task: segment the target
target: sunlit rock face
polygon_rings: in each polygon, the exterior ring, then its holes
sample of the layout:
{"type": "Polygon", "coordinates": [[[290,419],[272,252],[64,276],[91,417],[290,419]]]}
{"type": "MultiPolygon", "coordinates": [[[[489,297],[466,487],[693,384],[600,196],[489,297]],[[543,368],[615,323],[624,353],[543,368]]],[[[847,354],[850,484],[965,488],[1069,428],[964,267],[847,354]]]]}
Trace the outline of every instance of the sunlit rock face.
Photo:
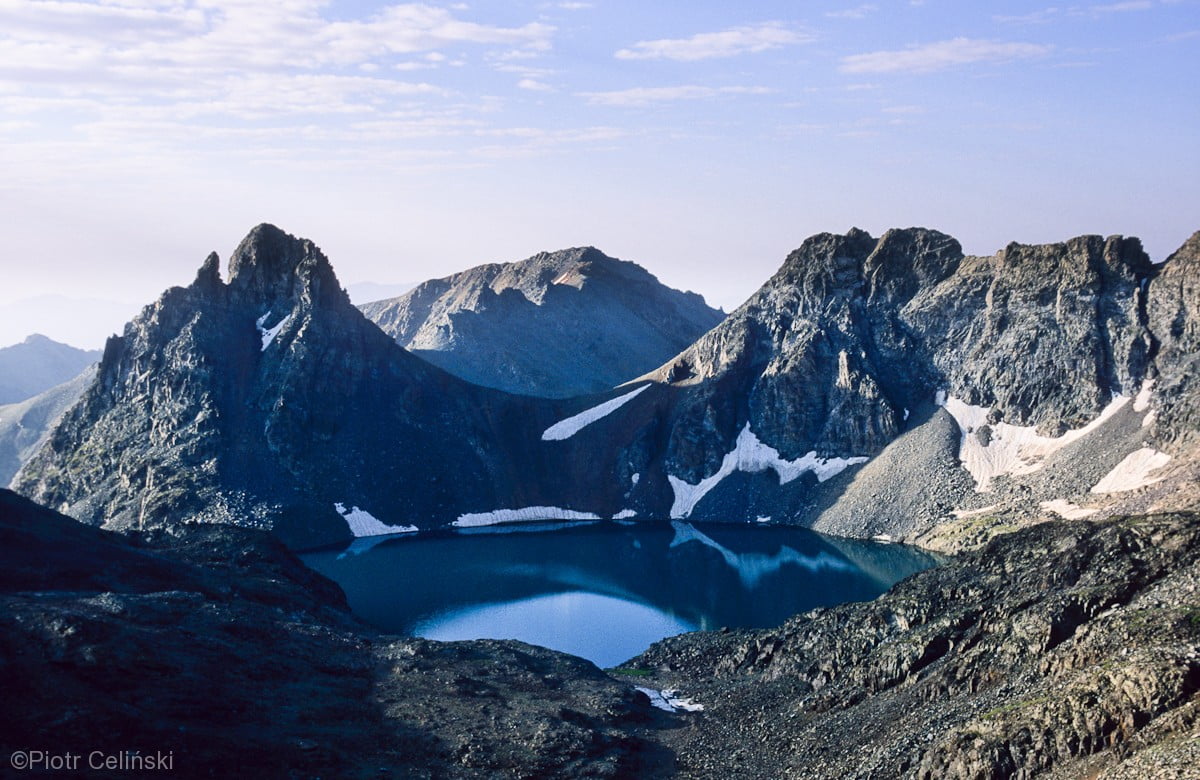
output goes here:
{"type": "Polygon", "coordinates": [[[657,367],[721,321],[724,314],[707,306],[699,295],[669,289],[639,265],[612,258],[591,246],[541,253],[520,262],[483,265],[446,278],[427,281],[401,297],[365,304],[359,308],[402,346],[444,369],[474,383],[526,395],[560,398],[602,392],[657,367]]]}

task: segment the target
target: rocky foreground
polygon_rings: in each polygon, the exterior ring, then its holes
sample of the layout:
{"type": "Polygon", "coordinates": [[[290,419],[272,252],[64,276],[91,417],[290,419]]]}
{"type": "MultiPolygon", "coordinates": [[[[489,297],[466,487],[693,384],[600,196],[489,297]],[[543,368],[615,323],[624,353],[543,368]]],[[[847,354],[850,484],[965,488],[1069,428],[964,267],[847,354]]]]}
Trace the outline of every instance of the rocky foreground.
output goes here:
{"type": "Polygon", "coordinates": [[[186,526],[170,534],[124,536],[88,527],[4,491],[0,499],[0,748],[69,752],[174,751],[174,769],[188,776],[605,777],[1196,777],[1200,750],[1200,515],[1181,513],[1090,523],[1048,523],[1000,537],[985,548],[904,581],[878,600],[804,614],[771,631],[697,633],[665,641],[611,674],[573,657],[513,642],[442,643],[383,636],[353,619],[337,586],[307,569],[268,533],[225,526],[186,526]],[[671,714],[654,708],[633,686],[675,688],[704,705],[704,711],[671,714]]]}

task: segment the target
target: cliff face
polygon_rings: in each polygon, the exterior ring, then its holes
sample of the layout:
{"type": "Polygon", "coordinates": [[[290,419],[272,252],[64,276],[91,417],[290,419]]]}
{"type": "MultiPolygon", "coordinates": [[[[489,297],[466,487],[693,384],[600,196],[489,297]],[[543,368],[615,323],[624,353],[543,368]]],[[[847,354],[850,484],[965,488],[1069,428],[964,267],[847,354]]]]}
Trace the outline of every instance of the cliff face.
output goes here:
{"type": "Polygon", "coordinates": [[[473,383],[526,395],[559,398],[603,392],[660,364],[720,321],[723,315],[707,306],[699,295],[671,290],[638,265],[609,257],[589,246],[541,254],[516,263],[483,265],[446,278],[425,282],[401,297],[362,305],[362,311],[400,344],[432,363],[473,383]]]}
{"type": "Polygon", "coordinates": [[[1149,289],[1149,324],[1160,345],[1155,364],[1157,371],[1154,389],[1158,407],[1157,431],[1172,450],[1182,452],[1187,445],[1195,446],[1200,428],[1200,305],[1200,232],[1197,232],[1168,259],[1149,289]]]}
{"type": "MultiPolygon", "coordinates": [[[[88,521],[130,528],[188,518],[272,527],[292,544],[304,546],[405,527],[563,516],[775,520],[853,536],[887,534],[954,549],[994,527],[1016,526],[1051,512],[1071,516],[1112,514],[1147,491],[1178,492],[1162,467],[1190,459],[1184,449],[1199,420],[1194,405],[1196,238],[1158,270],[1133,239],[1088,237],[1042,246],[1011,245],[993,257],[965,257],[954,238],[926,229],[813,236],[789,256],[777,274],[726,320],[641,379],[600,395],[557,400],[515,396],[463,382],[403,350],[351,306],[322,253],[310,243],[264,225],[252,232],[232,256],[227,284],[210,256],[192,286],[170,290],[109,344],[96,382],[14,483],[21,491],[88,521]],[[940,540],[926,534],[949,523],[967,534],[940,540]]],[[[602,276],[635,290],[645,272],[582,249],[566,264],[561,255],[466,273],[451,295],[434,283],[416,289],[405,312],[467,310],[477,301],[506,296],[538,308],[565,289],[574,295],[602,276]]],[[[504,353],[457,330],[454,343],[495,362],[504,353]]],[[[423,315],[396,322],[407,333],[430,335],[423,315]]]]}
{"type": "Polygon", "coordinates": [[[555,409],[464,383],[403,351],[351,306],[320,249],[274,228],[262,225],[251,232],[231,257],[227,284],[219,278],[216,255],[208,257],[192,286],[169,290],[107,345],[97,380],[15,481],[21,492],[87,522],[118,528],[138,528],[193,519],[269,527],[292,544],[309,545],[349,538],[348,521],[339,516],[360,508],[385,525],[447,523],[463,512],[530,504],[556,504],[545,494],[563,479],[544,467],[537,436],[558,417],[555,409]]]}

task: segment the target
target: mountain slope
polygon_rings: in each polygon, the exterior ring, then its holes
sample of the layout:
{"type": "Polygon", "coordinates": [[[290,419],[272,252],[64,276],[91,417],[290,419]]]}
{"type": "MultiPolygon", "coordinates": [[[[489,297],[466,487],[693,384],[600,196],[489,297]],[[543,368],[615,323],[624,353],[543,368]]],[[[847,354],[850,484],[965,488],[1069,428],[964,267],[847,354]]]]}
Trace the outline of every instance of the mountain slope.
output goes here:
{"type": "Polygon", "coordinates": [[[192,286],[170,290],[108,345],[97,381],[14,483],[23,493],[91,522],[129,528],[192,519],[267,526],[298,547],[408,528],[539,519],[613,517],[772,520],[850,536],[890,535],[947,550],[973,546],[999,531],[1052,516],[1092,517],[1194,506],[1195,457],[1187,438],[1196,426],[1191,375],[1195,252],[1185,248],[1162,268],[1152,266],[1136,239],[1087,237],[1042,246],[1011,245],[992,257],[966,257],[953,237],[923,229],[813,236],[788,257],[778,273],[725,321],[642,379],[606,393],[560,400],[516,396],[467,383],[405,352],[349,304],[324,256],[310,243],[262,225],[234,252],[225,284],[212,256],[192,286]]]}
{"type": "Polygon", "coordinates": [[[406,353],[351,305],[323,254],[312,244],[264,224],[250,233],[230,258],[228,284],[220,280],[215,253],[207,259],[192,286],[171,289],[107,344],[96,382],[62,420],[44,448],[23,470],[14,484],[23,493],[85,521],[116,528],[145,527],[194,519],[270,527],[292,545],[311,546],[400,526],[446,524],[467,513],[534,506],[571,507],[575,489],[593,504],[605,504],[600,476],[581,476],[584,465],[551,458],[539,434],[562,416],[554,405],[470,385],[406,353]]]}
{"type": "Polygon", "coordinates": [[[100,352],[79,349],[52,340],[40,334],[32,334],[21,343],[0,349],[0,405],[21,402],[67,381],[80,374],[86,367],[100,358],[100,352]]]}
{"type": "Polygon", "coordinates": [[[95,366],[90,366],[78,376],[22,402],[0,406],[0,486],[8,485],[21,466],[35,454],[45,441],[63,413],[72,406],[92,383],[96,375],[95,366]]]}
{"type": "Polygon", "coordinates": [[[699,295],[671,290],[638,265],[611,258],[589,246],[541,254],[516,263],[484,265],[441,279],[427,281],[400,297],[360,306],[364,313],[403,346],[436,365],[474,383],[521,394],[558,398],[602,392],[653,368],[718,323],[723,315],[707,306],[699,295]]]}

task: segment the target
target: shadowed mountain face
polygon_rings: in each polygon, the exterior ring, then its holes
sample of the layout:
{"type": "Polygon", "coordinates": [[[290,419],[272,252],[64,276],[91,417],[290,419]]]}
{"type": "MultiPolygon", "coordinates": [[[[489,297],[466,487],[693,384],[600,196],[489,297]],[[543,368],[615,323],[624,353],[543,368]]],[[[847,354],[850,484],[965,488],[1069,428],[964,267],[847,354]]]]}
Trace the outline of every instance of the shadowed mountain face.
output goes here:
{"type": "Polygon", "coordinates": [[[100,358],[100,352],[84,350],[60,343],[39,334],[33,334],[19,344],[0,348],[0,405],[17,403],[28,399],[76,377],[88,366],[100,358]]]}
{"type": "Polygon", "coordinates": [[[699,295],[668,289],[640,266],[606,256],[590,246],[540,254],[520,262],[480,266],[449,277],[426,282],[400,297],[361,305],[362,311],[401,345],[442,368],[471,382],[520,394],[557,398],[599,393],[650,370],[683,349],[722,319],[722,313],[707,306],[699,295]]]}
{"type": "Polygon", "coordinates": [[[467,511],[487,511],[501,506],[562,505],[571,463],[552,468],[538,435],[559,417],[551,406],[470,385],[406,353],[350,304],[319,248],[270,226],[259,226],[241,244],[230,259],[228,284],[219,278],[216,255],[210,256],[189,288],[172,288],[108,343],[96,381],[18,478],[19,489],[42,503],[65,509],[81,520],[117,528],[144,527],[192,519],[270,527],[291,544],[310,545],[350,538],[347,524],[334,507],[362,507],[386,524],[447,522],[467,511]]]}
{"type": "MultiPolygon", "coordinates": [[[[191,519],[269,526],[294,546],[309,546],[403,526],[470,525],[505,520],[584,516],[735,520],[765,517],[848,535],[912,536],[962,511],[1046,512],[1039,502],[1089,501],[1097,511],[1145,483],[1171,450],[1182,461],[1194,395],[1188,388],[1195,301],[1192,241],[1160,270],[1150,264],[1136,239],[1085,237],[1043,246],[1011,245],[993,257],[966,257],[951,237],[925,229],[815,236],[790,255],[778,273],[725,321],[640,381],[601,395],[554,400],[517,396],[467,383],[407,353],[351,306],[324,256],[312,243],[261,225],[235,251],[224,283],[212,255],[190,287],[172,289],[109,343],[96,381],[14,483],[21,492],[90,522],[130,528],[191,519]],[[1162,393],[1143,383],[1159,376],[1162,393]]],[[[551,298],[574,278],[520,290],[500,272],[478,297],[551,298]]]]}

